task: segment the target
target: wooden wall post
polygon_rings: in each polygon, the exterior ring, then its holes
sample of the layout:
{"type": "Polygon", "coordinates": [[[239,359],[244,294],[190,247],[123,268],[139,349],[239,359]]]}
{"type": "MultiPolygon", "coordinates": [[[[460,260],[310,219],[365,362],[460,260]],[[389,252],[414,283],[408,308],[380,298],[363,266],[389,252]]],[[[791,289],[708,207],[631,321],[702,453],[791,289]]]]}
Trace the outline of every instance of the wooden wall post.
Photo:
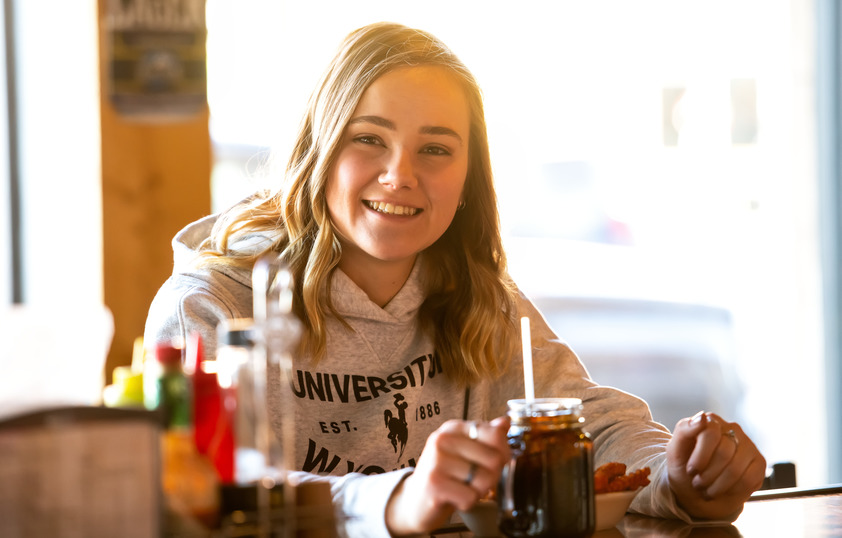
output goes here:
{"type": "Polygon", "coordinates": [[[114,315],[115,331],[113,342],[106,364],[106,379],[109,383],[113,367],[130,364],[134,339],[142,335],[149,305],[157,290],[172,271],[171,239],[176,232],[188,223],[209,213],[211,205],[210,182],[212,159],[207,106],[193,116],[166,122],[143,122],[123,116],[117,111],[109,99],[108,76],[104,22],[107,0],[99,0],[102,157],[104,300],[114,315]]]}

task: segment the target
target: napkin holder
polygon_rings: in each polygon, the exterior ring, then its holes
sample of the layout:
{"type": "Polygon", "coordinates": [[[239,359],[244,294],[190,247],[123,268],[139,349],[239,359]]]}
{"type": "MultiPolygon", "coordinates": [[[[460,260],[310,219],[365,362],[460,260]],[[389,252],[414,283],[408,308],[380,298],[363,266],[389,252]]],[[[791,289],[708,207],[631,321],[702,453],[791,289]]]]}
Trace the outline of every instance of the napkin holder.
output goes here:
{"type": "Polygon", "coordinates": [[[155,413],[143,410],[80,406],[51,408],[19,415],[0,421],[0,536],[39,537],[85,536],[90,537],[156,538],[162,535],[163,522],[160,477],[160,420],[155,413]]]}

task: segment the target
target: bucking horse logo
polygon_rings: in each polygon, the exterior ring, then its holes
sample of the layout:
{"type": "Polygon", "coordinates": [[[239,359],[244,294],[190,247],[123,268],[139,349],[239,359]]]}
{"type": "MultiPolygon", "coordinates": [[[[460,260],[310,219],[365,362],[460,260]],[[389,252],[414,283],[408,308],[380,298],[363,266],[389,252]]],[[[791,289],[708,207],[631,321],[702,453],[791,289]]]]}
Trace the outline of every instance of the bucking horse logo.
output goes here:
{"type": "Polygon", "coordinates": [[[405,410],[409,407],[401,393],[394,394],[394,405],[397,410],[398,416],[394,416],[391,410],[388,409],[384,411],[385,424],[389,432],[388,437],[395,451],[398,455],[398,461],[402,457],[408,438],[408,431],[405,410]],[[400,443],[400,451],[398,452],[398,443],[400,443]]]}

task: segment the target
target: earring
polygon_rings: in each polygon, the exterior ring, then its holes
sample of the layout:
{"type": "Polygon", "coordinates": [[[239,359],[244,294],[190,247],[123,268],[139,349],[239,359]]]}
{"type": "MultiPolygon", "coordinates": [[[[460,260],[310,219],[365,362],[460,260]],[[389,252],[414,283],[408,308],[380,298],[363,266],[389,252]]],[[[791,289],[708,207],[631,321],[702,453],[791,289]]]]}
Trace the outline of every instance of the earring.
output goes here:
{"type": "Polygon", "coordinates": [[[457,206],[457,210],[459,210],[463,209],[466,205],[464,201],[465,200],[460,200],[457,206]]]}

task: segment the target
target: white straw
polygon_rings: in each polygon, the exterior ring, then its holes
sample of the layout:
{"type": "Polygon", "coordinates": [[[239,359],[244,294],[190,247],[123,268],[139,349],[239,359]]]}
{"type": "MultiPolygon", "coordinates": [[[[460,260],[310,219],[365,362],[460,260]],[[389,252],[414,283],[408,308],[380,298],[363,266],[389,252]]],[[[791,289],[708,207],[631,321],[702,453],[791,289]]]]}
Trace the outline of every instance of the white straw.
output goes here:
{"type": "Polygon", "coordinates": [[[534,386],[531,343],[531,337],[529,319],[528,317],[521,317],[521,330],[523,357],[523,364],[525,391],[525,397],[527,401],[531,401],[535,399],[534,390],[534,386]]]}

